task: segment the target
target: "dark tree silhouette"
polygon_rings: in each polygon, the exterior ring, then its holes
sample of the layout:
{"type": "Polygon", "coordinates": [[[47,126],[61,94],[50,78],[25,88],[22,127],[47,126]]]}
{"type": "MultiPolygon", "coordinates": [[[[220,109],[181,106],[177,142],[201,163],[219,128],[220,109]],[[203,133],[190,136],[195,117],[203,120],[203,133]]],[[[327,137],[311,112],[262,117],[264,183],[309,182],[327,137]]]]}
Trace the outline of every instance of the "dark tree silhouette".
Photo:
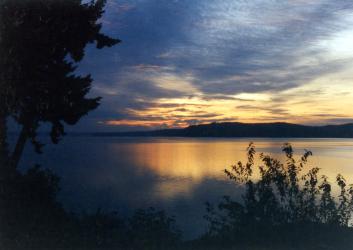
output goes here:
{"type": "Polygon", "coordinates": [[[101,26],[98,22],[104,11],[105,0],[100,0],[84,3],[80,0],[0,0],[0,130],[0,157],[3,162],[9,161],[12,168],[16,168],[26,143],[30,139],[39,153],[41,145],[37,140],[36,133],[39,125],[44,122],[49,122],[51,126],[51,138],[53,143],[57,143],[60,137],[64,135],[64,123],[72,125],[76,123],[81,117],[98,106],[100,98],[86,98],[93,80],[90,75],[84,76],[75,75],[76,65],[84,56],[84,49],[88,43],[95,43],[98,49],[112,46],[121,41],[109,37],[101,33],[101,26]],[[10,116],[21,126],[21,131],[13,152],[6,160],[7,151],[6,142],[6,123],[10,116]]]}

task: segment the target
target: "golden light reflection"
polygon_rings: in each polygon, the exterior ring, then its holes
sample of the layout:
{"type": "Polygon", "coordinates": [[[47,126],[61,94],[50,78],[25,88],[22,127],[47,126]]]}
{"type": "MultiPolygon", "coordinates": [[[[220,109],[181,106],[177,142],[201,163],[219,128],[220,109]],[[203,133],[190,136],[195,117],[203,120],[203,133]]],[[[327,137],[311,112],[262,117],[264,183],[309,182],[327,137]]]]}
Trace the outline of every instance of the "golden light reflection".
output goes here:
{"type": "MultiPolygon", "coordinates": [[[[145,142],[129,144],[129,149],[128,154],[133,156],[134,165],[143,170],[151,171],[158,176],[161,180],[156,187],[157,196],[170,197],[181,194],[185,196],[191,195],[194,189],[202,182],[210,179],[223,181],[227,181],[227,178],[223,172],[225,168],[229,169],[231,165],[239,161],[246,162],[246,148],[249,142],[248,139],[241,140],[231,139],[219,139],[215,140],[209,139],[159,139],[154,142],[145,142]]],[[[305,148],[312,150],[314,154],[303,173],[313,167],[317,167],[321,168],[321,174],[326,174],[333,183],[337,174],[340,173],[344,175],[348,182],[353,182],[353,158],[350,156],[353,151],[353,140],[342,141],[314,140],[309,140],[293,141],[292,144],[295,150],[295,156],[298,160],[305,148]]],[[[281,151],[281,147],[285,141],[281,140],[265,141],[260,139],[255,141],[255,145],[258,153],[263,152],[279,159],[284,163],[285,159],[284,155],[281,151]]],[[[260,176],[255,171],[255,179],[260,176]]],[[[258,157],[255,164],[260,164],[258,157]]],[[[122,147],[121,143],[116,147],[122,147]]]]}

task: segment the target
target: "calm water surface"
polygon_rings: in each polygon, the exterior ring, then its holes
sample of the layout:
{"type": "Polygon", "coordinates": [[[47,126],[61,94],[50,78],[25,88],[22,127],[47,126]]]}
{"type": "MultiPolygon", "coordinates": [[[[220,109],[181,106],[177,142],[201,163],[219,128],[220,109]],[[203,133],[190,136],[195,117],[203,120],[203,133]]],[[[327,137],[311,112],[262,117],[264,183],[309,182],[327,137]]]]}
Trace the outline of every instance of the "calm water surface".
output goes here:
{"type": "Polygon", "coordinates": [[[239,199],[242,191],[224,176],[223,170],[238,161],[246,159],[246,148],[250,141],[254,142],[258,152],[263,152],[284,159],[281,150],[283,143],[288,142],[292,143],[297,157],[307,149],[313,151],[314,155],[309,162],[309,167],[317,166],[322,168],[322,173],[334,180],[337,173],[343,174],[349,182],[353,183],[353,139],[219,139],[167,138],[128,138],[106,137],[66,137],[57,145],[46,145],[43,155],[35,155],[29,145],[22,160],[22,168],[32,166],[36,163],[51,169],[61,177],[61,186],[60,199],[67,208],[77,212],[85,211],[90,212],[95,211],[100,208],[107,212],[113,210],[127,217],[134,209],[152,207],[164,209],[170,214],[175,216],[178,224],[183,231],[186,238],[193,238],[205,230],[205,222],[203,218],[206,201],[217,202],[224,194],[239,199]]]}

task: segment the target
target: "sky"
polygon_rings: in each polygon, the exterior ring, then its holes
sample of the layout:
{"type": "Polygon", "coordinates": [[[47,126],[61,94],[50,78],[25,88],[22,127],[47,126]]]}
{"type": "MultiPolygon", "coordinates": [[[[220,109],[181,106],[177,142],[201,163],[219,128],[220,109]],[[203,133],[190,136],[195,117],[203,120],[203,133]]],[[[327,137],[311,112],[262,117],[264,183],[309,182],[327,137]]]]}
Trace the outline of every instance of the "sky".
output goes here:
{"type": "Polygon", "coordinates": [[[102,96],[101,106],[87,116],[76,126],[76,130],[97,131],[120,131],[184,127],[194,124],[217,122],[286,122],[313,125],[353,123],[353,2],[345,0],[237,0],[108,0],[102,21],[104,33],[122,40],[117,46],[98,50],[91,46],[86,47],[86,56],[79,66],[79,74],[90,73],[94,79],[90,96],[102,96]]]}

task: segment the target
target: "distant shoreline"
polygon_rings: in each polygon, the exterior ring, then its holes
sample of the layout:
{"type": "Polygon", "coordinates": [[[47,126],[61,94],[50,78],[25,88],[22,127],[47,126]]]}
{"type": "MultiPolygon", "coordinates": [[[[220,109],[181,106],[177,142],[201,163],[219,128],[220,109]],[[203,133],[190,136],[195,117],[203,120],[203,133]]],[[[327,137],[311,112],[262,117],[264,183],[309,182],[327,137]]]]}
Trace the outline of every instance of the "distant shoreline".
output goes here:
{"type": "Polygon", "coordinates": [[[102,137],[172,137],[195,138],[304,138],[324,138],[353,138],[353,123],[338,125],[310,126],[286,123],[249,123],[227,122],[225,123],[215,123],[198,125],[194,125],[184,128],[154,130],[150,131],[113,132],[74,133],[70,135],[80,135],[78,134],[102,137]]]}

